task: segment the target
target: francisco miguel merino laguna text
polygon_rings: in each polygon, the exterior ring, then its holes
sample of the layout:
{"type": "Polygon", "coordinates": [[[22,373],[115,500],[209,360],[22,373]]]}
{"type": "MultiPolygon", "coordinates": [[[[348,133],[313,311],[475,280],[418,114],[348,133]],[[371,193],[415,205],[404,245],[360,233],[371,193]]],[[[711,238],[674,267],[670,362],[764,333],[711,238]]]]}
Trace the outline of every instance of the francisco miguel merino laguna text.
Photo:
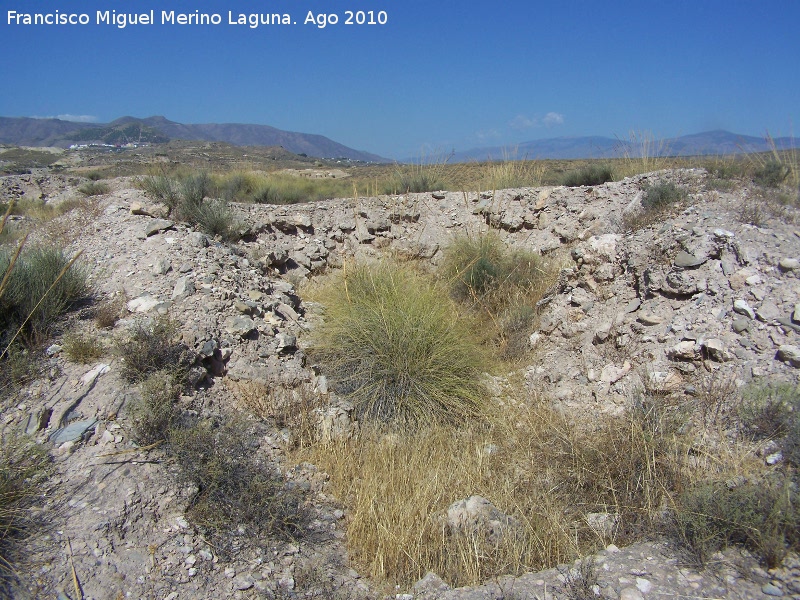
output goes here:
{"type": "MultiPolygon", "coordinates": [[[[88,13],[63,13],[57,10],[51,13],[25,13],[9,10],[7,16],[7,25],[88,25],[92,20],[88,13]]],[[[132,25],[152,25],[156,23],[154,10],[141,13],[129,13],[107,10],[97,12],[94,21],[97,25],[113,25],[121,29],[132,25]]],[[[262,25],[289,25],[296,24],[288,13],[236,13],[228,11],[227,25],[244,25],[254,29],[262,25]]],[[[201,13],[197,10],[191,13],[183,13],[161,10],[160,25],[219,25],[223,23],[223,16],[217,13],[201,13]]],[[[344,24],[373,25],[385,25],[388,19],[386,11],[345,11],[344,24]]],[[[319,28],[338,23],[338,15],[334,13],[328,14],[315,14],[310,10],[302,24],[312,24],[319,28]]]]}

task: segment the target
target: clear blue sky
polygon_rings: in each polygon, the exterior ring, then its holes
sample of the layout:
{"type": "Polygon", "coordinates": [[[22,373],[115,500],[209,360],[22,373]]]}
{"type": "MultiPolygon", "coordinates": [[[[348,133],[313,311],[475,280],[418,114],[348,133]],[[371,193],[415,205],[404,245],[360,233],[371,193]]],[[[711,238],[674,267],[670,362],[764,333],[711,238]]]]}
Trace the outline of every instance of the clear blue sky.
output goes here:
{"type": "Polygon", "coordinates": [[[351,147],[395,158],[561,136],[599,135],[625,137],[632,128],[667,137],[720,128],[738,133],[787,135],[800,126],[800,0],[563,1],[261,0],[0,0],[0,116],[87,116],[102,122],[126,115],[145,117],[159,114],[183,123],[233,122],[265,124],[288,130],[322,134],[351,147]],[[8,26],[9,10],[21,13],[87,13],[90,25],[8,26]],[[120,28],[95,24],[96,11],[143,12],[155,9],[156,24],[120,28]],[[288,12],[297,25],[228,26],[228,13],[288,12]],[[161,25],[161,11],[220,13],[221,26],[161,25]],[[345,10],[387,11],[387,25],[344,25],[345,10]],[[308,13],[338,13],[339,24],[322,29],[303,23],[308,13]]]}

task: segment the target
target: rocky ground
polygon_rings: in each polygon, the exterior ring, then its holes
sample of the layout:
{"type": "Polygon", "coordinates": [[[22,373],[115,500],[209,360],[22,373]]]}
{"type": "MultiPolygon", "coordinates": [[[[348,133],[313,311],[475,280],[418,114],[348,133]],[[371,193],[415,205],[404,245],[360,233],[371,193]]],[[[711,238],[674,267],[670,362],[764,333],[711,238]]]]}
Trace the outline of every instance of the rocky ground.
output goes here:
{"type": "MultiPolygon", "coordinates": [[[[562,262],[560,278],[540,303],[539,325],[530,337],[534,358],[525,371],[525,383],[570,411],[619,412],[634,388],[643,385],[702,399],[702,380],[743,384],[753,379],[797,381],[800,364],[800,231],[789,218],[770,217],[758,227],[741,222],[741,212],[758,199],[746,185],[723,191],[711,189],[706,171],[686,169],[652,173],[594,187],[516,189],[481,194],[448,192],[336,200],[284,207],[245,205],[236,207],[243,240],[229,245],[173,221],[128,178],[110,180],[112,192],[59,218],[58,236],[82,254],[99,296],[124,301],[127,315],[106,335],[109,339],[137,320],[169,313],[180,325],[181,340],[196,353],[196,393],[181,398],[182,408],[200,415],[216,414],[236,406],[235,386],[252,380],[329,399],[324,374],[315,373],[305,355],[313,305],[302,300],[305,282],[351,261],[394,255],[438,264],[449,238],[457,232],[495,229],[509,246],[535,250],[562,262]],[[640,206],[643,185],[671,180],[690,192],[679,212],[635,233],[622,234],[624,220],[640,206]]],[[[138,391],[120,377],[120,359],[111,356],[92,366],[75,365],[61,355],[56,339],[47,376],[24,388],[0,416],[3,427],[26,431],[50,449],[58,467],[43,515],[50,528],[31,543],[30,572],[14,593],[17,598],[75,598],[75,578],[85,598],[251,598],[274,597],[370,597],[380,595],[346,563],[344,510],[326,491],[326,476],[311,465],[288,466],[283,455],[287,433],[253,421],[260,452],[283,467],[287,479],[311,493],[311,534],[301,543],[245,550],[224,561],[182,515],[191,491],[181,487],[158,450],[141,451],[131,442],[127,408],[138,391]]],[[[598,579],[592,592],[604,598],[721,598],[800,597],[800,561],[791,556],[781,569],[764,571],[742,552],[719,554],[702,573],[685,566],[676,549],[656,540],[621,549],[609,546],[594,558],[598,579]]],[[[432,573],[410,590],[397,590],[398,598],[563,598],[575,597],[577,564],[488,583],[478,588],[451,590],[432,573]]],[[[74,196],[78,178],[28,175],[0,178],[0,199],[41,196],[54,203],[74,196]]],[[[319,419],[328,435],[347,435],[350,425],[347,403],[335,400],[319,419]]],[[[782,460],[764,447],[764,460],[782,460]]]]}

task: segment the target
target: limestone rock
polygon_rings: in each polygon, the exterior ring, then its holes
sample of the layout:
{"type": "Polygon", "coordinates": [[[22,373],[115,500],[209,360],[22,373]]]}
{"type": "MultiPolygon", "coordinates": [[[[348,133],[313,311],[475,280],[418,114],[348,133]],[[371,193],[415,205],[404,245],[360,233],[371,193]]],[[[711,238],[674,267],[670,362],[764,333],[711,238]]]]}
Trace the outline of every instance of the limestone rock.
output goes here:
{"type": "Polygon", "coordinates": [[[747,316],[750,319],[755,319],[755,313],[745,300],[741,299],[734,300],[733,308],[734,312],[747,316]]]}
{"type": "Polygon", "coordinates": [[[169,220],[163,219],[155,219],[149,222],[145,227],[144,232],[145,237],[149,237],[158,233],[174,227],[174,222],[169,220]]]}
{"type": "Polygon", "coordinates": [[[777,352],[777,358],[782,361],[787,363],[796,368],[800,368],[800,347],[792,345],[781,345],[777,352]]]}

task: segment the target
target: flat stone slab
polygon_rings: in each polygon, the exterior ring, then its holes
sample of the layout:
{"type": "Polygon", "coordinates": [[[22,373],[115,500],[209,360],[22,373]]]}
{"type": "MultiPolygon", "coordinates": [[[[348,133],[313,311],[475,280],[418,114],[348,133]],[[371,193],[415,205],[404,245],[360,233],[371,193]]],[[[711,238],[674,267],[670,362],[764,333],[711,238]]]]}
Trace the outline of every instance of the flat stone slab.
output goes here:
{"type": "Polygon", "coordinates": [[[57,446],[65,443],[79,440],[90,430],[94,428],[99,421],[96,419],[89,419],[87,420],[77,421],[55,431],[49,438],[52,443],[57,446]]]}
{"type": "Polygon", "coordinates": [[[146,225],[144,232],[146,237],[149,237],[157,233],[174,227],[174,223],[172,221],[164,219],[156,219],[146,225]]]}
{"type": "Polygon", "coordinates": [[[699,266],[708,261],[707,257],[701,257],[695,256],[684,251],[680,251],[675,258],[674,262],[675,266],[683,268],[690,268],[699,266]]]}

